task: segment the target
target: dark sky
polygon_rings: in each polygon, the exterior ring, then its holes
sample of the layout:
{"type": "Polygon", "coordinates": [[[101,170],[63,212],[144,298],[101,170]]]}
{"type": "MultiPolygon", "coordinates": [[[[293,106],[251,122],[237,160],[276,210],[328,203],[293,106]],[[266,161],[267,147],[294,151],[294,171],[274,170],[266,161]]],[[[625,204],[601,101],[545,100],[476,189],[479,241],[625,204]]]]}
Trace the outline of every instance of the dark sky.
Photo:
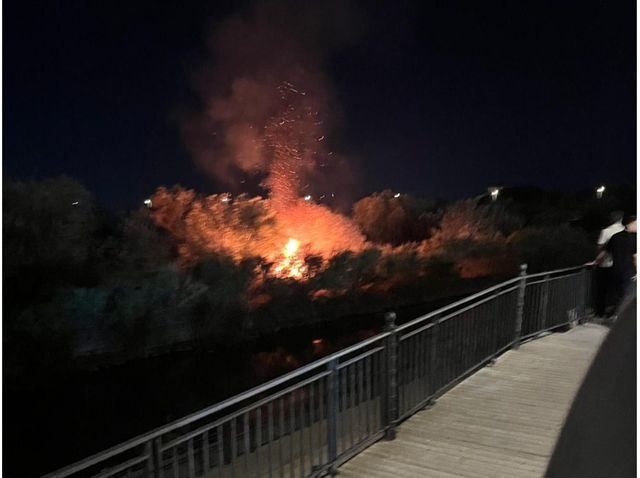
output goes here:
{"type": "MultiPolygon", "coordinates": [[[[461,2],[361,2],[362,32],[357,42],[334,53],[326,69],[339,98],[343,116],[339,135],[341,148],[360,167],[361,193],[388,188],[437,196],[452,197],[477,194],[493,183],[575,189],[627,181],[635,184],[635,11],[633,2],[523,2],[461,2]]],[[[35,178],[65,174],[81,180],[103,204],[112,207],[135,206],[158,186],[178,183],[207,192],[217,189],[216,183],[195,168],[181,139],[177,113],[194,102],[190,78],[204,57],[206,37],[212,26],[240,8],[240,2],[139,2],[4,2],[4,177],[35,178]]]]}

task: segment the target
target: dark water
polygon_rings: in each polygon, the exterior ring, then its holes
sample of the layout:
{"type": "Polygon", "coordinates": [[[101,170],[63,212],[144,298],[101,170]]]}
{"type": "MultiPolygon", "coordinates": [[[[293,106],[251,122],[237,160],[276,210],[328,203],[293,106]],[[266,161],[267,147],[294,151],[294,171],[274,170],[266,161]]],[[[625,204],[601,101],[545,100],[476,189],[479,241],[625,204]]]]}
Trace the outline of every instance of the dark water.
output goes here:
{"type": "MultiPolygon", "coordinates": [[[[46,386],[34,391],[19,393],[4,389],[4,476],[37,476],[49,472],[241,392],[258,384],[379,332],[383,324],[382,313],[368,316],[356,317],[289,330],[276,336],[265,338],[259,342],[229,349],[220,348],[206,352],[183,352],[134,361],[100,370],[81,372],[65,382],[46,386]]],[[[453,301],[455,296],[397,310],[400,323],[453,301]]]]}

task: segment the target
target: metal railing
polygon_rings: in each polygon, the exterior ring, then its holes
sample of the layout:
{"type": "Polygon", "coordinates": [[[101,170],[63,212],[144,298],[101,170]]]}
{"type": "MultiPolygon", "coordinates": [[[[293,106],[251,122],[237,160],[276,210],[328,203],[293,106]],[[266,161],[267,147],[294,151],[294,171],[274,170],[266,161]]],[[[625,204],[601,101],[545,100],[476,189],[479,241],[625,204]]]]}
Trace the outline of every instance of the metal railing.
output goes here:
{"type": "Polygon", "coordinates": [[[396,327],[394,313],[387,313],[384,332],[236,396],[50,474],[44,477],[157,478],[234,477],[312,477],[332,474],[339,465],[382,437],[393,439],[397,423],[435,402],[436,398],[505,351],[542,332],[569,325],[584,317],[591,302],[591,270],[579,267],[528,275],[523,265],[519,276],[396,327]]]}

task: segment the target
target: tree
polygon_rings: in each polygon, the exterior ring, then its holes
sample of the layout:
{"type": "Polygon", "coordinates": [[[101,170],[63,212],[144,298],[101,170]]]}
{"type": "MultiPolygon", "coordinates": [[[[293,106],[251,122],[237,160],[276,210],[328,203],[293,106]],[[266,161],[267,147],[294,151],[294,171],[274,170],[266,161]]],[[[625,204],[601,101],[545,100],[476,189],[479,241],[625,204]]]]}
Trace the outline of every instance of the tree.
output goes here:
{"type": "Polygon", "coordinates": [[[390,189],[379,193],[375,193],[360,200],[353,205],[352,217],[369,240],[381,244],[390,244],[396,246],[406,242],[423,240],[428,236],[430,231],[435,225],[433,213],[435,203],[431,201],[419,200],[408,195],[396,196],[390,189]]]}
{"type": "Polygon", "coordinates": [[[595,257],[595,244],[583,230],[565,225],[557,227],[549,226],[536,228],[532,227],[526,228],[516,232],[508,238],[508,242],[516,253],[521,263],[527,263],[529,272],[536,272],[580,265],[591,260],[595,257]]]}
{"type": "Polygon", "coordinates": [[[3,220],[3,247],[5,294],[13,303],[33,302],[51,296],[53,289],[62,285],[78,283],[85,279],[87,262],[91,251],[93,234],[96,228],[94,205],[91,195],[81,184],[67,177],[61,177],[37,182],[4,181],[3,189],[4,211],[3,220]]]}

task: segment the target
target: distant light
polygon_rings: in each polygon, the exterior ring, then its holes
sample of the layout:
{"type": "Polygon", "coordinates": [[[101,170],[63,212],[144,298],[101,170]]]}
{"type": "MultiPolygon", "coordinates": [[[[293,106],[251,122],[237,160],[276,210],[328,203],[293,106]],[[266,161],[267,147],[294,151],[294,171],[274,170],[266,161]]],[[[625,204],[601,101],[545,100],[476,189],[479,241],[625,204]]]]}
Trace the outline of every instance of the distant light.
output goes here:
{"type": "Polygon", "coordinates": [[[152,206],[152,200],[148,198],[144,200],[144,205],[148,207],[149,208],[153,207],[152,206]]]}
{"type": "Polygon", "coordinates": [[[604,193],[606,188],[605,187],[603,184],[596,189],[596,192],[597,198],[602,198],[603,194],[604,193]]]}
{"type": "Polygon", "coordinates": [[[331,197],[335,197],[335,194],[333,193],[331,193],[331,197]]]}
{"type": "Polygon", "coordinates": [[[490,194],[492,201],[496,201],[498,198],[501,188],[499,187],[489,187],[488,190],[490,194]]]}
{"type": "Polygon", "coordinates": [[[323,343],[323,339],[314,339],[312,342],[313,345],[319,345],[323,343]]]}
{"type": "Polygon", "coordinates": [[[77,206],[79,203],[79,201],[76,201],[72,203],[73,206],[77,206]]]}
{"type": "Polygon", "coordinates": [[[396,193],[394,196],[394,198],[399,198],[400,197],[400,193],[396,193]]]}
{"type": "Polygon", "coordinates": [[[222,202],[226,203],[231,201],[231,196],[228,194],[224,194],[221,199],[222,202]]]}
{"type": "Polygon", "coordinates": [[[310,201],[312,198],[312,196],[310,195],[305,195],[304,198],[305,201],[310,201]]]}

